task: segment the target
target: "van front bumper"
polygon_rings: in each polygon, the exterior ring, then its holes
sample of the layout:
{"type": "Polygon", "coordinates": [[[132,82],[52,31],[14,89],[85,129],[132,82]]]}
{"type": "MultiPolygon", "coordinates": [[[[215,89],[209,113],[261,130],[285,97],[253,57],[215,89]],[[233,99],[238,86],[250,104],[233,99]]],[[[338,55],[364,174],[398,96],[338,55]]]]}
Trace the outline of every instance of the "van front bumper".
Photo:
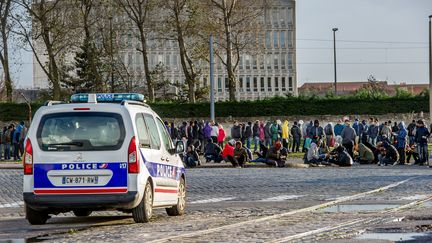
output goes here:
{"type": "Polygon", "coordinates": [[[61,211],[67,210],[78,209],[91,209],[95,210],[118,209],[131,209],[138,198],[138,193],[135,191],[130,191],[126,193],[109,194],[73,195],[40,195],[32,193],[23,193],[24,201],[26,205],[36,210],[53,209],[57,209],[61,211]]]}

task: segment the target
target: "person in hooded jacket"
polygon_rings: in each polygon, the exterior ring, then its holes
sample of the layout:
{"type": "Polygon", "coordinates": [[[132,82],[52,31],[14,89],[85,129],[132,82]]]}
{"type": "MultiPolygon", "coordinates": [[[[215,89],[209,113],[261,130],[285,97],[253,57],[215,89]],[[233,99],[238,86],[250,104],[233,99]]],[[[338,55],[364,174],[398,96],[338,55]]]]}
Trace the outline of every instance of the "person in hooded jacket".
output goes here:
{"type": "Polygon", "coordinates": [[[411,145],[415,143],[415,134],[416,126],[416,122],[415,120],[411,120],[413,121],[409,124],[407,128],[409,140],[409,144],[411,145]]]}
{"type": "Polygon", "coordinates": [[[232,128],[231,129],[231,138],[237,141],[239,141],[241,138],[241,126],[237,123],[239,122],[235,121],[232,128]]]}
{"type": "Polygon", "coordinates": [[[282,126],[282,134],[281,136],[282,140],[282,144],[284,148],[288,150],[289,140],[290,131],[289,124],[288,120],[285,120],[282,126]]]}
{"type": "Polygon", "coordinates": [[[331,142],[333,138],[334,140],[334,136],[333,125],[330,121],[324,128],[324,132],[326,140],[326,146],[332,147],[331,146],[331,142]]]}
{"type": "Polygon", "coordinates": [[[282,145],[280,141],[276,141],[274,145],[268,150],[267,155],[267,164],[279,167],[285,167],[285,164],[287,155],[287,151],[286,149],[282,147],[282,145]]]}
{"type": "Polygon", "coordinates": [[[377,146],[377,148],[378,146],[380,151],[379,160],[379,165],[382,166],[392,165],[396,164],[399,160],[399,154],[396,148],[391,144],[387,141],[383,141],[385,142],[379,142],[377,146]]]}
{"type": "Polygon", "coordinates": [[[430,135],[430,133],[428,129],[425,125],[423,120],[418,120],[417,125],[415,136],[416,148],[417,146],[418,152],[420,157],[421,165],[423,165],[428,162],[428,142],[427,140],[430,135]]]}
{"type": "Polygon", "coordinates": [[[334,148],[329,154],[329,162],[337,165],[343,167],[348,167],[353,165],[353,160],[344,146],[342,146],[337,143],[336,142],[334,148]]]}
{"type": "Polygon", "coordinates": [[[218,142],[219,130],[219,125],[213,121],[212,120],[212,124],[211,127],[212,129],[211,133],[211,137],[214,143],[218,142]]]}
{"type": "Polygon", "coordinates": [[[210,137],[207,141],[207,143],[204,149],[204,156],[206,160],[206,162],[214,161],[216,163],[220,163],[223,159],[221,154],[222,150],[221,147],[214,143],[213,142],[211,138],[210,137]]]}
{"type": "Polygon", "coordinates": [[[405,151],[407,143],[406,144],[407,131],[405,127],[405,123],[403,121],[398,124],[398,131],[394,133],[396,140],[396,147],[399,154],[399,163],[397,164],[404,165],[405,163],[405,151]]]}
{"type": "Polygon", "coordinates": [[[353,149],[355,145],[356,139],[356,135],[355,131],[351,126],[348,119],[345,122],[345,127],[342,131],[341,135],[342,139],[342,144],[347,150],[352,159],[353,156],[353,149]]]}
{"type": "Polygon", "coordinates": [[[301,130],[299,126],[298,125],[297,121],[295,121],[293,127],[291,129],[291,135],[293,139],[292,148],[292,152],[299,152],[301,137],[301,130]]]}
{"type": "Polygon", "coordinates": [[[275,145],[273,144],[277,141],[279,141],[280,135],[279,137],[280,126],[277,122],[276,119],[273,124],[272,124],[270,128],[271,136],[271,145],[269,146],[275,145]]]}
{"type": "Polygon", "coordinates": [[[260,122],[259,131],[260,145],[261,143],[265,144],[266,140],[265,139],[265,127],[263,122],[260,122]]]}
{"type": "Polygon", "coordinates": [[[246,146],[249,150],[251,149],[251,145],[253,140],[253,138],[252,123],[250,122],[248,122],[244,129],[244,138],[246,142],[246,146]]]}
{"type": "Polygon", "coordinates": [[[234,158],[234,148],[236,141],[233,139],[232,139],[226,143],[222,152],[222,157],[225,162],[235,163],[234,158]]]}
{"type": "Polygon", "coordinates": [[[240,140],[235,143],[235,148],[233,152],[234,156],[233,155],[234,161],[234,163],[232,163],[233,167],[240,168],[238,167],[243,167],[244,165],[248,160],[249,156],[246,150],[243,146],[240,140]]]}
{"type": "Polygon", "coordinates": [[[174,144],[176,144],[179,139],[180,139],[179,132],[178,128],[175,125],[173,121],[170,125],[171,129],[170,127],[170,136],[174,144]]]}
{"type": "Polygon", "coordinates": [[[224,129],[222,125],[217,126],[219,127],[217,139],[217,142],[222,149],[225,140],[225,136],[226,137],[224,129]]]}
{"type": "Polygon", "coordinates": [[[341,136],[342,130],[343,130],[345,126],[342,124],[342,120],[339,120],[337,124],[334,127],[334,132],[335,136],[341,136]]]}
{"type": "Polygon", "coordinates": [[[270,147],[272,144],[272,134],[270,129],[271,129],[272,124],[269,120],[265,125],[264,130],[265,128],[265,143],[267,147],[270,147]]]}
{"type": "Polygon", "coordinates": [[[358,137],[359,135],[359,141],[363,141],[362,140],[365,135],[367,138],[367,133],[368,127],[366,121],[367,120],[362,120],[361,124],[360,122],[359,125],[359,132],[358,137]]]}

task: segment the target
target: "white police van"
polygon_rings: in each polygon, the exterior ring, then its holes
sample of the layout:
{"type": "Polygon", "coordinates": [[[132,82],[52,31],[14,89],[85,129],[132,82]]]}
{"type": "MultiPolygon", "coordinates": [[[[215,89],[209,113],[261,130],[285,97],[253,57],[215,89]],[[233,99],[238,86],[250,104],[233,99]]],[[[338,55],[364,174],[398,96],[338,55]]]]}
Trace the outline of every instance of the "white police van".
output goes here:
{"type": "Polygon", "coordinates": [[[184,166],[178,154],[184,150],[182,142],[174,146],[163,122],[144,102],[144,96],[140,94],[76,94],[71,97],[71,103],[48,102],[36,112],[25,141],[24,170],[24,184],[23,193],[27,220],[32,224],[45,224],[51,215],[71,211],[77,216],[87,216],[98,210],[118,210],[131,213],[135,222],[149,222],[154,207],[166,208],[167,214],[171,216],[184,214],[186,203],[186,182],[184,166]]]}

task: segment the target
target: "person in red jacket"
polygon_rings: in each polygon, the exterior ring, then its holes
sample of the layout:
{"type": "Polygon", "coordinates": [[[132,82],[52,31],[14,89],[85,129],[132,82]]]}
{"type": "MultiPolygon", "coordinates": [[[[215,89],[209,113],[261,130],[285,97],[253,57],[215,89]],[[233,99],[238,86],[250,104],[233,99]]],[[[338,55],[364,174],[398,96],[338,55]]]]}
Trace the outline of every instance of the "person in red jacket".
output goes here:
{"type": "Polygon", "coordinates": [[[235,163],[234,156],[234,150],[235,140],[233,139],[226,144],[222,152],[222,156],[225,162],[235,163]]]}
{"type": "Polygon", "coordinates": [[[219,129],[218,138],[217,136],[218,143],[220,147],[223,147],[223,143],[225,139],[225,132],[222,125],[219,125],[219,129]]]}

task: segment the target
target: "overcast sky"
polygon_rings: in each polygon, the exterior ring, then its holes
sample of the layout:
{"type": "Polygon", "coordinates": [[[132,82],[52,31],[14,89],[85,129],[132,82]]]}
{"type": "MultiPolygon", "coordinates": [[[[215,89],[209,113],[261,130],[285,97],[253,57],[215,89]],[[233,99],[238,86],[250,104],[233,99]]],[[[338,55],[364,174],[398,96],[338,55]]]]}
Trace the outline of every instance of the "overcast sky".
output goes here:
{"type": "MultiPolygon", "coordinates": [[[[373,75],[380,80],[387,80],[391,82],[424,83],[428,82],[428,16],[432,14],[432,0],[297,0],[297,70],[299,86],[305,82],[318,81],[334,81],[333,64],[333,41],[332,27],[340,28],[337,34],[338,81],[365,81],[369,75],[373,75]]],[[[14,58],[19,65],[14,65],[14,79],[18,87],[27,87],[32,85],[32,58],[30,54],[22,52],[14,58]]]]}

